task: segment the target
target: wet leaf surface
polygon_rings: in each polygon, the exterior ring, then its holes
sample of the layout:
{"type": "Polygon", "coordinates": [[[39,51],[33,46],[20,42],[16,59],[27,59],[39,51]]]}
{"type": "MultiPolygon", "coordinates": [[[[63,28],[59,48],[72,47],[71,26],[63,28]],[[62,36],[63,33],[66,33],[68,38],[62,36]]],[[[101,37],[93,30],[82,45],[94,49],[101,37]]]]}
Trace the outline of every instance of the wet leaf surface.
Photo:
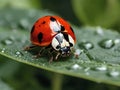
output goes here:
{"type": "MultiPolygon", "coordinates": [[[[14,10],[6,13],[10,15],[14,15],[15,19],[14,17],[15,22],[12,22],[13,16],[9,17],[8,21],[1,20],[0,25],[0,54],[1,56],[5,56],[7,58],[11,58],[11,60],[14,60],[20,62],[50,71],[63,74],[86,79],[101,83],[108,83],[114,85],[120,86],[120,59],[119,61],[120,53],[120,48],[119,50],[120,44],[120,35],[119,33],[108,30],[103,30],[102,28],[94,27],[95,28],[89,27],[80,28],[76,27],[73,27],[74,30],[77,38],[77,42],[75,48],[83,51],[80,54],[78,59],[76,59],[73,54],[69,57],[65,58],[61,58],[57,61],[53,61],[52,63],[49,63],[49,58],[46,54],[37,59],[33,58],[33,54],[29,52],[23,50],[23,48],[29,45],[30,45],[29,35],[30,33],[30,29],[27,29],[31,27],[32,27],[32,23],[36,21],[38,17],[40,17],[43,15],[47,15],[47,13],[41,15],[40,13],[36,14],[35,13],[36,17],[34,19],[34,15],[32,16],[29,15],[28,11],[22,10],[14,10]],[[27,21],[29,23],[26,27],[28,28],[22,28],[20,27],[18,21],[19,23],[22,18],[24,22],[24,20],[25,19],[26,20],[23,25],[25,25],[27,21]],[[7,22],[11,22],[16,25],[14,26],[16,27],[11,27],[10,23],[7,26],[7,22]],[[101,28],[101,32],[99,31],[101,28]],[[24,19],[23,19],[23,15],[24,17],[24,19]],[[23,13],[21,14],[18,13],[23,13]],[[30,16],[31,18],[28,17],[30,16]]],[[[3,12],[0,16],[6,18],[7,18],[6,14],[5,15],[6,12],[3,12]]],[[[34,12],[38,12],[33,10],[30,12],[34,12]]]]}

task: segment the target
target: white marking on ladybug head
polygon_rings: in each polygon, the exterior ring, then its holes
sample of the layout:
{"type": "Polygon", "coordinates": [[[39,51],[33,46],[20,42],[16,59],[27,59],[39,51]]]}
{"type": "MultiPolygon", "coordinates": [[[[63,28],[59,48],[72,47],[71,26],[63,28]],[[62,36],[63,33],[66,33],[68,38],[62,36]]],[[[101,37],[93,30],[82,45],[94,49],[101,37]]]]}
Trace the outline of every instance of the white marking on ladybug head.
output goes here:
{"type": "Polygon", "coordinates": [[[74,41],[72,37],[71,36],[67,34],[67,36],[68,40],[67,41],[65,37],[66,35],[64,37],[64,33],[58,33],[52,40],[51,44],[53,48],[57,51],[58,51],[63,55],[61,56],[65,56],[69,55],[74,45],[74,41]]]}

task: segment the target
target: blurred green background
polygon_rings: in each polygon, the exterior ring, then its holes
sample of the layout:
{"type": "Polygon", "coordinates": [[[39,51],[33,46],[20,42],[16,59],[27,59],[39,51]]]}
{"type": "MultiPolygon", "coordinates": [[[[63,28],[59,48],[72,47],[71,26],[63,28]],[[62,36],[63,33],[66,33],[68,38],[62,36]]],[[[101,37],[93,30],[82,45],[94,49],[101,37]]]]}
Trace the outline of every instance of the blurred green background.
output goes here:
{"type": "Polygon", "coordinates": [[[115,30],[120,31],[120,10],[119,12],[120,6],[120,0],[0,0],[0,8],[10,8],[10,7],[14,8],[31,9],[35,8],[38,9],[45,9],[54,12],[59,15],[61,16],[72,23],[78,26],[85,26],[83,25],[92,26],[100,26],[106,28],[114,29],[115,30]]]}
{"type": "MultiPolygon", "coordinates": [[[[105,28],[109,28],[113,30],[116,30],[120,32],[120,0],[0,0],[0,9],[9,8],[29,9],[35,9],[46,10],[51,11],[59,15],[71,23],[76,26],[96,26],[94,27],[100,26],[105,28]]],[[[3,82],[4,81],[10,84],[10,85],[9,88],[4,90],[12,90],[14,89],[10,89],[10,87],[15,87],[15,90],[50,90],[52,80],[51,82],[50,80],[53,75],[54,74],[49,72],[29,66],[15,62],[7,60],[6,61],[4,57],[0,57],[0,86],[1,84],[1,77],[3,82]],[[5,72],[3,71],[8,70],[9,68],[9,72],[5,72]],[[24,72],[23,70],[24,68],[24,72]]],[[[97,90],[117,90],[120,88],[108,85],[102,84],[94,83],[90,81],[85,80],[71,77],[65,76],[64,80],[63,85],[64,88],[61,90],[97,90]]]]}

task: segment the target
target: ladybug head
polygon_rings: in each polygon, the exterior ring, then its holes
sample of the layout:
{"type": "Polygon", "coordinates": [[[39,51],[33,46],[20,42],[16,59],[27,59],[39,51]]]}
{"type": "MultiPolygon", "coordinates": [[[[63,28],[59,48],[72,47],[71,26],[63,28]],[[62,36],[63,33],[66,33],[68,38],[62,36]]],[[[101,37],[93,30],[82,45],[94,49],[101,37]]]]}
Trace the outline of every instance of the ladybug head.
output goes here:
{"type": "Polygon", "coordinates": [[[63,57],[68,56],[70,55],[71,51],[73,48],[74,44],[74,40],[73,39],[69,34],[65,33],[58,33],[57,36],[56,34],[52,40],[51,46],[52,44],[52,46],[55,50],[60,52],[63,57]]]}

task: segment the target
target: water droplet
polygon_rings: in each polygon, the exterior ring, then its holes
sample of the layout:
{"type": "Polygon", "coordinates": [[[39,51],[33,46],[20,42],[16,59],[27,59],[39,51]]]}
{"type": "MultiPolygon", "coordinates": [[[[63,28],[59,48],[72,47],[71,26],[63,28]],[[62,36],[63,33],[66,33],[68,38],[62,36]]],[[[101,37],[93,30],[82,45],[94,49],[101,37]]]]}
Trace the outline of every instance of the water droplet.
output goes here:
{"type": "Polygon", "coordinates": [[[90,42],[81,42],[79,45],[79,47],[87,50],[94,48],[94,45],[90,42]]]}
{"type": "Polygon", "coordinates": [[[20,57],[24,55],[20,52],[20,51],[16,51],[15,54],[15,56],[20,57]]]}
{"type": "Polygon", "coordinates": [[[27,42],[27,40],[23,39],[19,40],[22,42],[20,43],[24,43],[23,44],[27,42]]]}
{"type": "Polygon", "coordinates": [[[25,53],[28,53],[28,51],[25,51],[25,53]]]}
{"type": "Polygon", "coordinates": [[[86,72],[88,72],[90,69],[90,67],[88,67],[83,70],[86,72]]]}
{"type": "Polygon", "coordinates": [[[104,65],[102,66],[96,67],[95,70],[104,71],[108,70],[106,69],[108,68],[104,65]]]}
{"type": "Polygon", "coordinates": [[[103,36],[104,34],[103,29],[102,28],[98,26],[97,28],[96,26],[97,31],[96,29],[96,34],[103,36]]]}
{"type": "Polygon", "coordinates": [[[113,47],[115,45],[113,40],[109,39],[105,39],[99,42],[100,47],[107,49],[109,49],[113,47]]]}
{"type": "Polygon", "coordinates": [[[84,50],[76,49],[74,53],[76,59],[77,58],[79,57],[79,56],[83,51],[84,50]]]}
{"type": "Polygon", "coordinates": [[[42,64],[42,66],[45,66],[45,64],[42,64]]]}
{"type": "Polygon", "coordinates": [[[88,72],[84,73],[87,75],[90,75],[90,73],[88,72]]]}
{"type": "Polygon", "coordinates": [[[21,19],[20,22],[20,27],[24,29],[27,29],[29,27],[29,23],[27,19],[21,19]]]}
{"type": "Polygon", "coordinates": [[[4,53],[6,49],[4,48],[2,48],[1,52],[4,53]]]}
{"type": "Polygon", "coordinates": [[[113,77],[116,77],[120,75],[120,72],[114,70],[108,73],[108,74],[113,77]]]}
{"type": "Polygon", "coordinates": [[[91,68],[90,67],[86,67],[85,69],[84,67],[84,71],[86,75],[90,75],[89,71],[91,68]]]}
{"type": "Polygon", "coordinates": [[[66,69],[71,70],[76,70],[84,68],[82,67],[81,66],[77,64],[73,64],[71,67],[71,65],[66,67],[66,69]]]}
{"type": "Polygon", "coordinates": [[[14,38],[15,37],[9,37],[5,39],[0,42],[5,45],[9,45],[13,44],[14,38]]]}
{"type": "Polygon", "coordinates": [[[115,39],[114,42],[115,44],[119,44],[120,43],[120,39],[115,39]]]}
{"type": "Polygon", "coordinates": [[[81,65],[75,64],[70,68],[74,70],[80,69],[83,68],[79,66],[81,65]]]}

